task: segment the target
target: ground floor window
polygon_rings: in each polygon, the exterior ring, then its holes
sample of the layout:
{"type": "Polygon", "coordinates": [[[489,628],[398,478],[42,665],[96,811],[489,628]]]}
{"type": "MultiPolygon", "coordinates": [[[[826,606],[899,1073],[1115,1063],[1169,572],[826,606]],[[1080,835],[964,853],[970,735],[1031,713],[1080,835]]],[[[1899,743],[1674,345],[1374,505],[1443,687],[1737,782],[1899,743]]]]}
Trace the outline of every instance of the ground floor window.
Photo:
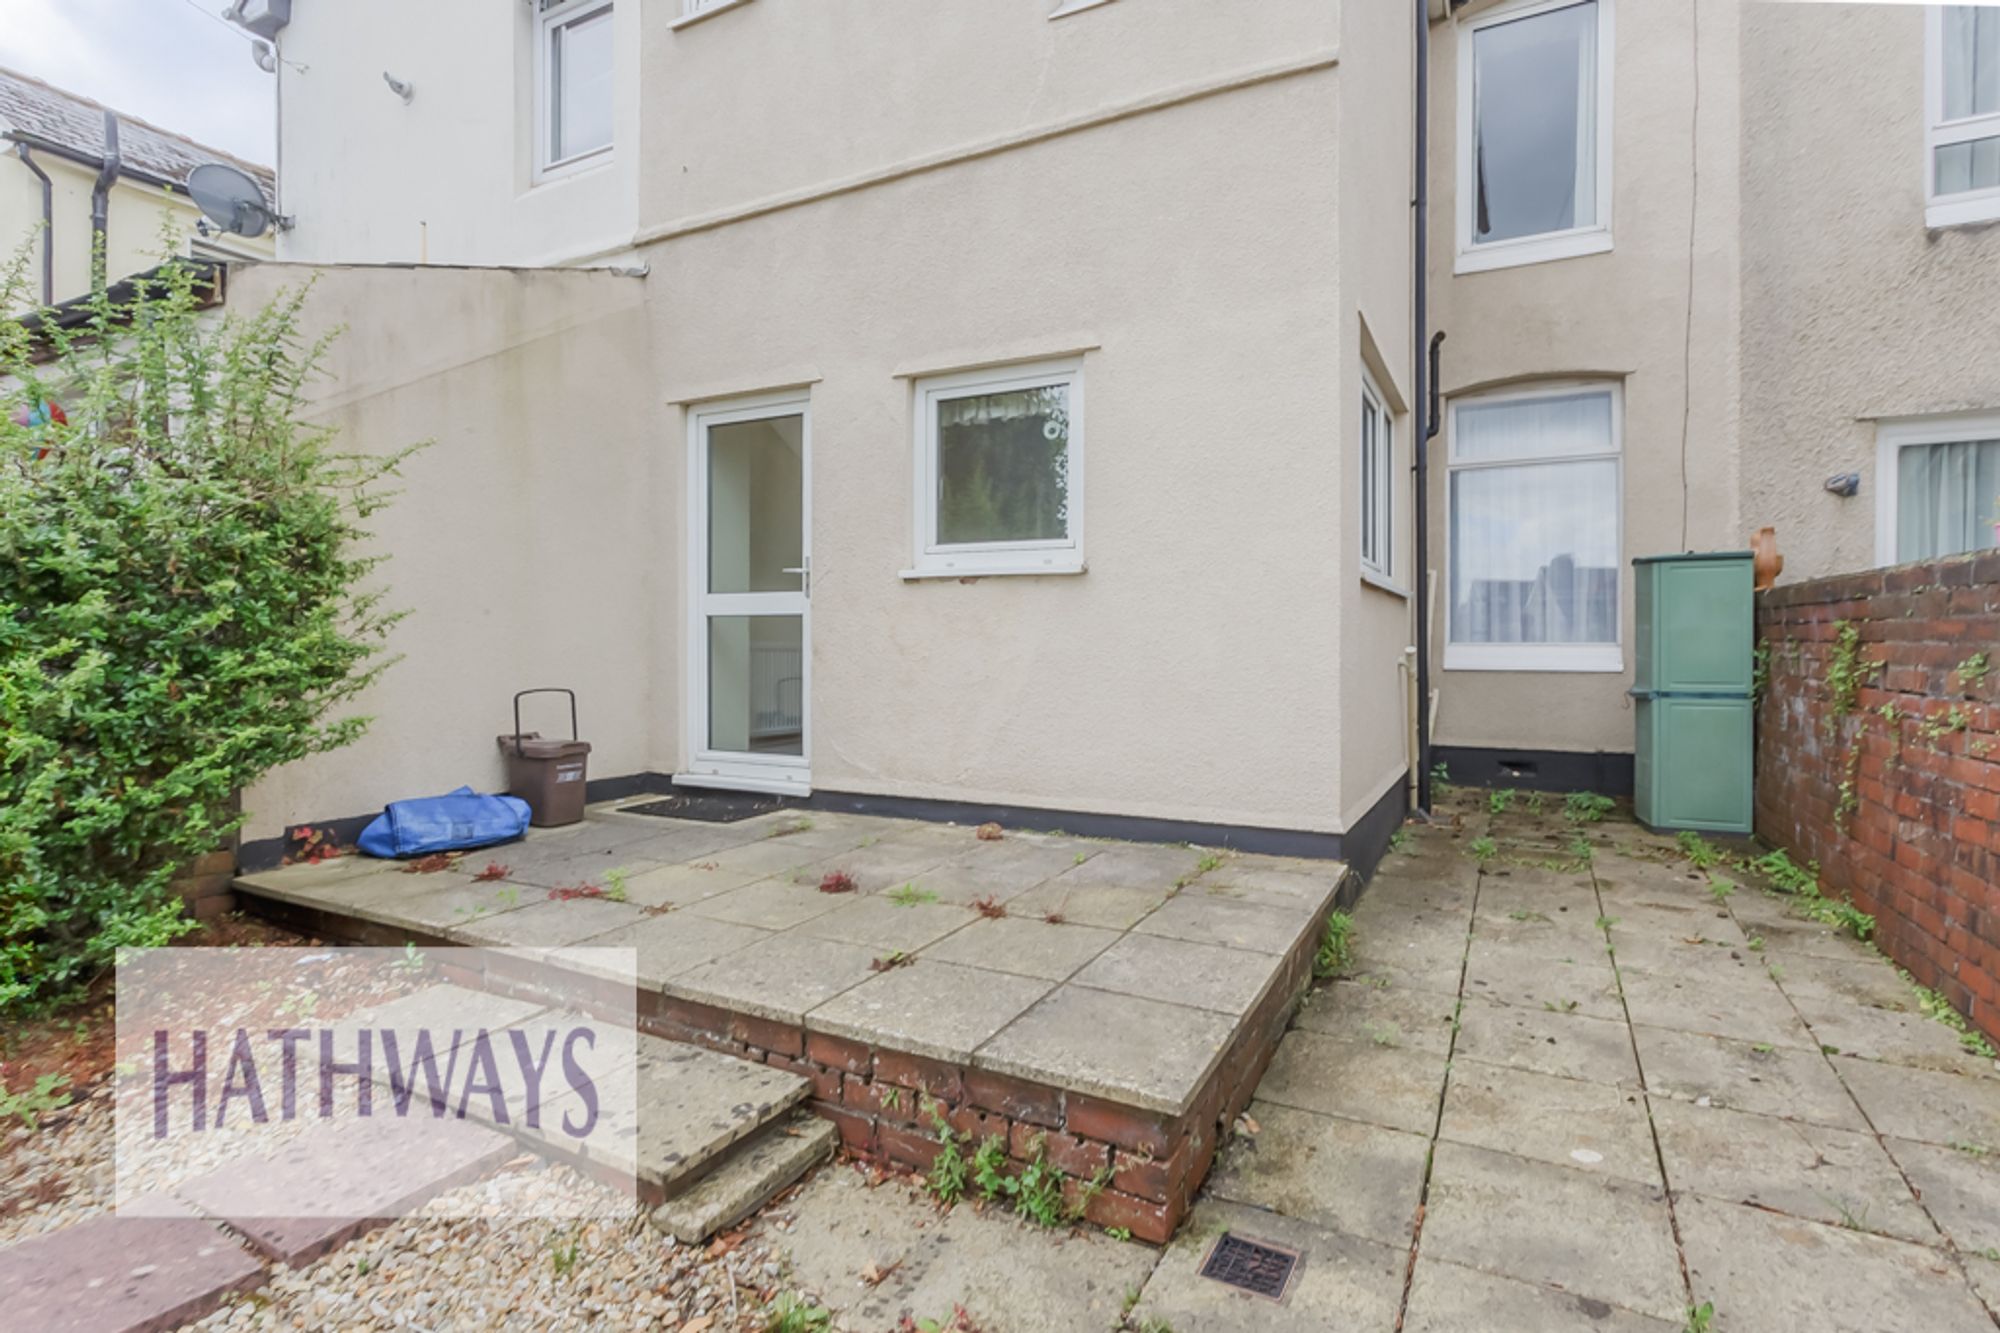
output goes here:
{"type": "Polygon", "coordinates": [[[1878,559],[1883,565],[1930,559],[2000,546],[2000,414],[1883,422],[1878,432],[1878,559]]]}
{"type": "Polygon", "coordinates": [[[917,381],[917,573],[973,574],[1076,572],[1082,565],[1083,371],[1079,360],[1066,360],[969,372],[917,381]]]}
{"type": "Polygon", "coordinates": [[[1452,404],[1449,464],[1449,588],[1447,669],[1617,671],[1623,668],[1620,644],[1621,457],[1619,392],[1614,384],[1559,385],[1464,398],[1452,404]]]}

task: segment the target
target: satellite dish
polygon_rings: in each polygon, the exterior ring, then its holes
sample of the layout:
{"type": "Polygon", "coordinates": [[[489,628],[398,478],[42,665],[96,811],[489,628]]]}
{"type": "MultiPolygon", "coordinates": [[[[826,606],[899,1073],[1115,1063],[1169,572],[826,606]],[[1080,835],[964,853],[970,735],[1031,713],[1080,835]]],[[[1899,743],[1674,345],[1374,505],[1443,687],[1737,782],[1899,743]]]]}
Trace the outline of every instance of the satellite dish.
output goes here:
{"type": "Polygon", "coordinates": [[[291,225],[290,219],[279,216],[269,205],[259,184],[245,172],[223,163],[208,163],[196,167],[189,173],[186,183],[190,196],[207,219],[222,231],[247,237],[261,236],[273,227],[286,228],[291,225]]]}

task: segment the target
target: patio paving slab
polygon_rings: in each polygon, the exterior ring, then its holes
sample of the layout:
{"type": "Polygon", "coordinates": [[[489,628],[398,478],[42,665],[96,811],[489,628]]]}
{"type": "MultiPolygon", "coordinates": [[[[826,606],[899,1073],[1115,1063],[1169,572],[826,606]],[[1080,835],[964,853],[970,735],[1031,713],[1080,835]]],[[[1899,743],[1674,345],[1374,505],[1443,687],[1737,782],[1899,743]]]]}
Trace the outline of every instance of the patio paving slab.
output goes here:
{"type": "Polygon", "coordinates": [[[1532,1330],[1536,1333],[1684,1333],[1685,1324],[1659,1320],[1564,1290],[1486,1273],[1424,1254],[1415,1267],[1403,1333],[1492,1333],[1496,1330],[1532,1330]]]}
{"type": "Polygon", "coordinates": [[[1238,1026],[1232,1018],[1217,1013],[1065,984],[1057,987],[977,1050],[973,1061],[978,1067],[1021,1078],[1045,1082],[1149,1110],[1177,1115],[1186,1110],[1238,1026]]]}
{"type": "Polygon", "coordinates": [[[681,910],[690,914],[768,930],[784,931],[835,910],[849,899],[849,895],[821,893],[816,876],[811,883],[798,883],[774,876],[703,899],[681,910]]]}
{"type": "Polygon", "coordinates": [[[1819,1044],[1778,986],[1762,973],[1736,978],[1664,975],[1621,966],[1618,977],[1627,1011],[1633,1024],[1817,1051],[1819,1044]]]}
{"type": "Polygon", "coordinates": [[[1769,977],[1770,961],[1749,946],[1734,923],[1699,917],[1696,931],[1684,936],[1661,929],[1635,930],[1621,923],[1611,928],[1611,945],[1619,968],[1630,967],[1659,974],[1712,979],[1718,984],[1745,982],[1757,976],[1769,977]],[[1727,938],[1719,934],[1718,927],[1729,931],[1727,938]]]}
{"type": "Polygon", "coordinates": [[[1978,1057],[1961,1046],[1954,1031],[1926,1015],[1880,1009],[1829,1000],[1814,993],[1796,997],[1797,1007],[1818,1042],[1848,1056],[1988,1078],[2000,1077],[1993,1060],[1978,1057]]]}
{"type": "Polygon", "coordinates": [[[1475,1003],[1464,1009],[1455,1053],[1458,1057],[1574,1079],[1636,1087],[1640,1078],[1627,1026],[1559,1008],[1555,1011],[1475,1003]]]}
{"type": "Polygon", "coordinates": [[[1052,989],[1054,982],[987,971],[921,958],[874,976],[808,1013],[808,1027],[844,1038],[957,1064],[972,1060],[973,1052],[1052,989]]]}
{"type": "Polygon", "coordinates": [[[328,1253],[382,1220],[406,1214],[437,1194],[486,1174],[519,1151],[514,1139],[471,1121],[418,1113],[409,1117],[332,1120],[310,1126],[290,1141],[254,1158],[234,1160],[174,1188],[180,1198],[208,1216],[224,1222],[272,1260],[296,1267],[328,1253]],[[304,1201],[310,1208],[310,1216],[285,1215],[304,1201]]]}
{"type": "Polygon", "coordinates": [[[1111,843],[1061,875],[1061,880],[1070,886],[1083,885],[1170,890],[1195,874],[1204,853],[1186,847],[1120,843],[1111,843]]]}
{"type": "Polygon", "coordinates": [[[1634,1029],[1647,1087],[1654,1092],[1692,1101],[1853,1130],[1868,1128],[1842,1083],[1819,1053],[1775,1046],[1762,1050],[1752,1043],[1652,1028],[1634,1029]]]}
{"type": "Polygon", "coordinates": [[[26,1330],[69,1330],[116,1333],[169,1329],[204,1316],[232,1293],[253,1288],[263,1280],[263,1266],[214,1224],[191,1217],[126,1217],[101,1215],[0,1249],[0,1305],[10,1326],[26,1330]]]}
{"type": "Polygon", "coordinates": [[[1440,1138],[1584,1171],[1612,1175],[1656,1187],[1661,1181],[1645,1107],[1637,1090],[1470,1061],[1454,1061],[1445,1096],[1440,1138]]]}
{"type": "Polygon", "coordinates": [[[703,862],[727,871],[759,874],[763,876],[788,878],[805,867],[830,858],[824,849],[792,842],[789,838],[766,838],[760,841],[725,848],[704,857],[703,862]]]}
{"type": "Polygon", "coordinates": [[[834,904],[831,910],[812,916],[793,928],[798,934],[872,947],[882,954],[912,953],[980,919],[968,908],[945,903],[917,902],[903,904],[885,895],[819,895],[834,904]]]}
{"type": "Polygon", "coordinates": [[[1808,955],[1793,955],[1773,961],[1779,983],[1794,999],[1813,999],[1901,1012],[1916,1012],[1919,1006],[1910,987],[1883,958],[1834,959],[1808,955]]]}
{"type": "Polygon", "coordinates": [[[1285,1214],[1316,1226],[1396,1246],[1408,1246],[1421,1196],[1429,1143],[1424,1136],[1254,1100],[1247,1113],[1261,1127],[1257,1136],[1236,1135],[1224,1146],[1205,1190],[1211,1196],[1285,1214]]]}
{"type": "Polygon", "coordinates": [[[1624,1014],[1614,970],[1601,944],[1555,954],[1530,949],[1490,946],[1482,949],[1476,937],[1466,963],[1466,997],[1519,1008],[1546,1012],[1551,1005],[1555,1010],[1608,1020],[1622,1020],[1624,1014]]]}
{"type": "Polygon", "coordinates": [[[1665,1195],[1657,1188],[1454,1143],[1439,1143],[1435,1152],[1422,1245],[1425,1254],[1489,1272],[1551,1286],[1671,1322],[1684,1317],[1685,1295],[1665,1195]]]}
{"type": "Polygon", "coordinates": [[[1132,928],[1138,933],[1273,954],[1283,954],[1297,942],[1313,914],[1304,904],[1288,908],[1277,908],[1184,891],[1169,899],[1132,928]]]}
{"type": "Polygon", "coordinates": [[[601,934],[640,922],[647,916],[640,907],[599,898],[583,898],[564,901],[546,900],[505,912],[474,917],[452,928],[452,937],[473,943],[552,948],[572,945],[601,934]]]}
{"type": "Polygon", "coordinates": [[[648,907],[684,907],[764,878],[755,871],[725,870],[708,862],[696,862],[665,865],[629,876],[626,884],[629,902],[648,907]]]}
{"type": "Polygon", "coordinates": [[[903,1318],[948,1320],[955,1305],[963,1303],[981,1328],[992,1333],[1088,1333],[1117,1327],[1126,1293],[1140,1289],[1157,1260],[1157,1251],[1138,1243],[1118,1242],[1099,1232],[1027,1228],[1003,1213],[960,1206],[940,1216],[932,1200],[914,1191],[877,1187],[855,1170],[831,1169],[818,1172],[781,1210],[793,1219],[787,1231],[763,1230],[763,1237],[789,1259],[792,1278],[803,1288],[816,1292],[838,1313],[835,1327],[855,1333],[895,1329],[903,1318]],[[871,1287],[857,1276],[872,1267],[883,1279],[871,1287]]]}
{"type": "Polygon", "coordinates": [[[908,841],[881,841],[836,855],[817,855],[807,858],[816,869],[844,871],[854,879],[862,891],[872,893],[893,890],[907,883],[921,883],[925,874],[977,843],[970,831],[961,834],[962,841],[956,846],[908,841]]]}
{"type": "Polygon", "coordinates": [[[1434,1129],[1444,1084],[1445,1060],[1438,1054],[1378,1046],[1366,1040],[1341,1039],[1295,1029],[1284,1036],[1257,1090],[1257,1097],[1296,1109],[1341,1116],[1427,1136],[1434,1129]]]}
{"type": "Polygon", "coordinates": [[[1054,916],[1064,922],[1127,932],[1167,900],[1167,891],[1102,885],[1065,885],[1059,876],[1021,893],[1008,903],[1010,914],[1045,919],[1054,916]]]}
{"type": "Polygon", "coordinates": [[[597,948],[632,948],[636,954],[635,980],[641,985],[681,993],[671,982],[695,968],[772,938],[774,932],[683,912],[674,912],[663,915],[649,915],[637,922],[588,938],[578,947],[597,948]]]}
{"type": "Polygon", "coordinates": [[[1123,936],[1074,975],[1073,984],[1241,1016],[1248,1013],[1265,991],[1270,980],[1266,959],[1241,950],[1165,937],[1134,933],[1123,936]]]}
{"type": "Polygon", "coordinates": [[[1652,1102],[1653,1119],[1668,1175],[1677,1193],[1690,1191],[1722,1201],[1748,1204],[1836,1226],[1852,1219],[1867,1230],[1920,1242],[1935,1243],[1936,1230],[1912,1196],[1896,1164],[1873,1135],[1716,1107],[1701,1107],[1660,1097],[1652,1102]]]}
{"type": "Polygon", "coordinates": [[[1443,1055],[1450,1051],[1458,1003],[1455,997],[1344,980],[1312,990],[1294,1018],[1299,1029],[1335,1037],[1364,1039],[1443,1055]]]}
{"type": "Polygon", "coordinates": [[[1876,1131],[1887,1136],[1942,1145],[1969,1144],[2000,1153],[2000,1081],[1951,1073],[1907,1067],[1845,1057],[1834,1057],[1834,1068],[1862,1107],[1876,1131]]]}
{"type": "Polygon", "coordinates": [[[460,928],[545,901],[545,890],[493,883],[453,885],[406,884],[400,895],[380,894],[341,909],[366,919],[427,934],[450,934],[460,928]]]}
{"type": "Polygon", "coordinates": [[[1692,1196],[1681,1201],[1677,1213],[1696,1300],[1713,1302],[1715,1333],[1794,1329],[1829,1333],[1991,1333],[1993,1324],[1954,1263],[1938,1251],[1894,1240],[1692,1196]]]}
{"type": "Polygon", "coordinates": [[[922,872],[920,879],[923,888],[938,895],[940,901],[968,906],[983,899],[1004,905],[1060,874],[1075,864],[1071,855],[1061,850],[1011,840],[977,845],[983,849],[961,853],[922,872]]]}
{"type": "Polygon", "coordinates": [[[1118,931],[1074,924],[1050,925],[1038,919],[1010,914],[1005,918],[979,919],[923,948],[921,957],[1050,981],[1066,980],[1124,934],[1118,931]]]}
{"type": "Polygon", "coordinates": [[[1166,1328],[1193,1333],[1354,1333],[1389,1329],[1394,1323],[1409,1251],[1317,1227],[1277,1214],[1212,1199],[1201,1202],[1155,1269],[1131,1315],[1132,1326],[1166,1328]],[[1199,1269],[1215,1239],[1225,1232],[1294,1249],[1304,1256],[1282,1305],[1199,1276],[1199,1269]]]}
{"type": "MultiPolygon", "coordinates": [[[[1886,1146],[1922,1198],[1924,1208],[1960,1249],[1974,1253],[2000,1253],[2000,1160],[1948,1147],[1891,1139],[1886,1146]]],[[[1918,1239],[1935,1242],[1928,1229],[1918,1239]]],[[[1877,1229],[1870,1217],[1870,1229],[1877,1229]]]]}
{"type": "Polygon", "coordinates": [[[784,1023],[800,1024],[808,1012],[875,975],[873,963],[882,954],[867,947],[780,932],[676,977],[674,986],[684,997],[784,1023]]]}
{"type": "Polygon", "coordinates": [[[1228,899],[1275,907],[1317,911],[1331,904],[1347,872],[1340,866],[1331,870],[1279,869],[1246,862],[1239,858],[1229,858],[1216,868],[1200,875],[1186,886],[1185,892],[1199,892],[1228,899]]]}

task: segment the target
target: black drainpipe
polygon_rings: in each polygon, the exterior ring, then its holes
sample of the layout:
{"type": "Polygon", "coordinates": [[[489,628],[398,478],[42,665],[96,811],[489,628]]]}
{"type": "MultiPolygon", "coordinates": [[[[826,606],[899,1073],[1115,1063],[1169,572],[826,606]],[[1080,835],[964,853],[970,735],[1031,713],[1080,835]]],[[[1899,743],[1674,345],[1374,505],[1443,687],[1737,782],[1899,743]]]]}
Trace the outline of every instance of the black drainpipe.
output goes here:
{"type": "Polygon", "coordinates": [[[103,290],[107,282],[107,261],[109,192],[119,176],[121,166],[117,116],[106,110],[104,118],[105,147],[100,169],[93,188],[91,221],[93,250],[92,265],[93,292],[103,290]]]}
{"type": "Polygon", "coordinates": [[[41,305],[53,305],[53,239],[52,216],[52,181],[46,172],[34,161],[28,143],[16,141],[15,146],[16,155],[39,180],[41,195],[41,305]]]}
{"type": "Polygon", "coordinates": [[[1413,290],[1414,388],[1412,417],[1429,403],[1429,421],[1413,448],[1414,582],[1416,641],[1417,806],[1427,815],[1433,804],[1430,720],[1430,668],[1429,525],[1427,471],[1428,441],[1437,431],[1436,386],[1430,359],[1436,356],[1436,344],[1429,339],[1427,307],[1429,99],[1428,0],[1413,0],[1415,32],[1413,290]]]}

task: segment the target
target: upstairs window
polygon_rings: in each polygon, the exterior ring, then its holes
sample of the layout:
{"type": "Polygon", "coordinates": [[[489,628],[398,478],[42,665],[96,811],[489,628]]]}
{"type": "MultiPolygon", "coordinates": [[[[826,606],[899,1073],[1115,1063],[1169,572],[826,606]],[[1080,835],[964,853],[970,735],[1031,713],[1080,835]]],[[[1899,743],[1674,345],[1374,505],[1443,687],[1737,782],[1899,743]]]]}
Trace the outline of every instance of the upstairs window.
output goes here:
{"type": "Polygon", "coordinates": [[[1936,227],[2000,218],[2000,9],[1967,5],[1934,7],[1927,16],[1927,224],[1936,227]]]}
{"type": "Polygon", "coordinates": [[[1458,272],[1467,272],[1610,250],[1612,0],[1546,0],[1503,7],[1464,24],[1459,50],[1458,272]]]}
{"type": "Polygon", "coordinates": [[[613,50],[613,6],[610,0],[539,0],[536,49],[538,98],[536,177],[559,175],[609,151],[613,141],[614,101],[613,50]]]}

